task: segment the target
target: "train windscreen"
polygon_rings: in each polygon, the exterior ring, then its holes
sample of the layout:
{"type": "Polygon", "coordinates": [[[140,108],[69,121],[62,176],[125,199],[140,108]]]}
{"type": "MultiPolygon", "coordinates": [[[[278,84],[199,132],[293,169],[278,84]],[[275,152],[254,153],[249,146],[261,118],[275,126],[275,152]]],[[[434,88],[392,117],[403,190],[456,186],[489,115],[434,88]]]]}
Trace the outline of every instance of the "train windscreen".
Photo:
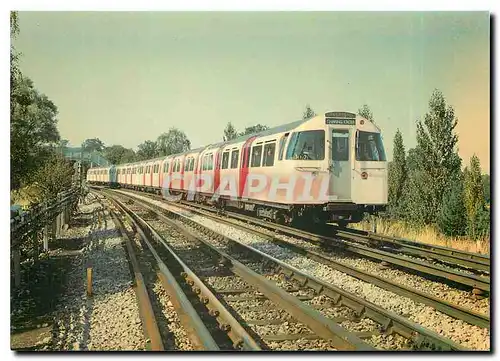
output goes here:
{"type": "Polygon", "coordinates": [[[305,131],[294,133],[291,136],[286,154],[286,159],[315,160],[323,160],[325,156],[325,134],[324,130],[312,130],[310,131],[305,131]]]}
{"type": "Polygon", "coordinates": [[[381,133],[358,131],[356,139],[356,161],[386,161],[386,157],[381,136],[381,133]]]}

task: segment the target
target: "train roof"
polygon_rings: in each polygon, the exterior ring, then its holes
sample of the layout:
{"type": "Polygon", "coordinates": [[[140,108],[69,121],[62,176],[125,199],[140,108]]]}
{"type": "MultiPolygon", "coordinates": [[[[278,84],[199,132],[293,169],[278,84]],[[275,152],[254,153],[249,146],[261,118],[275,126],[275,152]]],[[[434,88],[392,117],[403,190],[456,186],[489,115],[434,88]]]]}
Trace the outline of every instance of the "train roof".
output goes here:
{"type": "Polygon", "coordinates": [[[122,164],[116,166],[132,166],[138,164],[138,163],[149,162],[173,156],[180,156],[178,155],[189,153],[201,151],[207,149],[217,148],[221,146],[225,146],[240,143],[245,141],[251,137],[258,136],[256,137],[261,137],[289,131],[310,120],[310,119],[303,120],[303,119],[257,132],[252,133],[243,135],[229,141],[225,142],[212,143],[206,146],[200,147],[183,152],[179,153],[171,154],[167,156],[158,157],[151,159],[145,160],[122,164]]]}

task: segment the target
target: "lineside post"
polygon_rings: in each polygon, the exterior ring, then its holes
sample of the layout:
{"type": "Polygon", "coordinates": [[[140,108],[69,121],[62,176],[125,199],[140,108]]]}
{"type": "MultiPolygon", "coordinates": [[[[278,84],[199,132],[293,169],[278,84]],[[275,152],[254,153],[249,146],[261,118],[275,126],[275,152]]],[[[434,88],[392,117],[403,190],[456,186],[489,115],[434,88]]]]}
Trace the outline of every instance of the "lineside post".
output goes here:
{"type": "Polygon", "coordinates": [[[14,284],[17,289],[20,285],[20,280],[21,282],[20,275],[20,250],[17,246],[16,248],[12,250],[13,256],[14,277],[14,284]]]}

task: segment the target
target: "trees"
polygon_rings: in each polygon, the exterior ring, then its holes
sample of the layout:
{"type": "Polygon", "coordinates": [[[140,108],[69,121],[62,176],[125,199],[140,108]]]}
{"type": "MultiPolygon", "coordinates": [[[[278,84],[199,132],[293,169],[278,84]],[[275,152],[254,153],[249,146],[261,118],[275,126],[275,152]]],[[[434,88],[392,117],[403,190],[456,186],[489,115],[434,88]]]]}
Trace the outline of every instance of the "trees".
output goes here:
{"type": "Polygon", "coordinates": [[[446,235],[455,237],[464,235],[467,227],[467,221],[464,216],[466,212],[465,209],[463,187],[463,177],[459,172],[450,182],[443,196],[443,202],[438,219],[438,228],[446,235]]]}
{"type": "Polygon", "coordinates": [[[305,120],[313,117],[317,115],[316,114],[312,109],[308,103],[306,106],[305,112],[304,110],[303,115],[303,120],[305,120]]]}
{"type": "Polygon", "coordinates": [[[358,110],[358,114],[371,121],[373,121],[373,114],[370,108],[367,104],[365,104],[360,108],[358,110]]]}
{"type": "Polygon", "coordinates": [[[136,160],[136,154],[132,149],[128,149],[120,145],[114,145],[105,148],[103,156],[109,161],[113,164],[119,164],[132,162],[136,160]]]}
{"type": "Polygon", "coordinates": [[[486,204],[490,204],[491,200],[490,197],[490,177],[488,174],[484,174],[483,176],[482,174],[483,191],[485,199],[486,204]]]}
{"type": "Polygon", "coordinates": [[[429,110],[423,121],[417,121],[417,146],[413,154],[411,179],[409,193],[414,221],[427,224],[434,223],[440,214],[444,191],[447,189],[447,184],[460,170],[461,160],[456,151],[457,137],[454,130],[457,124],[453,108],[447,105],[441,91],[435,90],[432,95],[429,102],[429,110]]]}
{"type": "Polygon", "coordinates": [[[27,181],[33,174],[39,166],[50,150],[59,140],[59,133],[57,129],[57,107],[43,94],[41,94],[34,88],[33,83],[30,79],[21,76],[16,80],[15,89],[11,90],[11,121],[10,125],[11,137],[11,189],[18,188],[23,181],[27,181]]]}
{"type": "Polygon", "coordinates": [[[238,133],[235,128],[232,124],[231,122],[228,122],[226,127],[224,130],[223,142],[224,141],[229,141],[238,137],[238,133]]]}
{"type": "Polygon", "coordinates": [[[264,125],[258,124],[256,124],[256,125],[248,127],[246,127],[244,131],[240,133],[240,136],[257,133],[269,129],[269,127],[264,125]]]}
{"type": "Polygon", "coordinates": [[[139,145],[138,147],[137,156],[137,160],[144,160],[154,158],[159,156],[158,147],[158,146],[156,142],[147,140],[139,145]]]}
{"type": "Polygon", "coordinates": [[[93,138],[89,139],[86,139],[82,144],[82,149],[83,151],[92,152],[96,151],[99,152],[103,152],[105,147],[105,144],[98,138],[93,138]]]}
{"type": "Polygon", "coordinates": [[[180,130],[176,128],[172,127],[167,132],[162,134],[158,137],[157,141],[159,156],[164,156],[178,153],[186,151],[190,149],[190,142],[185,133],[180,130]]]}
{"type": "Polygon", "coordinates": [[[390,212],[393,216],[400,217],[402,213],[402,206],[403,192],[407,179],[408,172],[407,170],[405,150],[402,135],[399,129],[398,129],[394,138],[393,160],[390,165],[388,177],[388,199],[390,212]]]}
{"type": "Polygon", "coordinates": [[[480,162],[477,156],[475,154],[470,158],[470,167],[465,169],[464,174],[465,181],[464,190],[465,207],[467,216],[467,230],[470,237],[475,238],[480,237],[484,232],[486,214],[485,216],[485,201],[483,184],[481,174],[480,162]]]}
{"type": "Polygon", "coordinates": [[[55,196],[60,192],[70,187],[74,170],[70,163],[61,155],[53,153],[42,166],[38,169],[33,178],[34,183],[40,188],[43,198],[50,198],[55,196]]]}

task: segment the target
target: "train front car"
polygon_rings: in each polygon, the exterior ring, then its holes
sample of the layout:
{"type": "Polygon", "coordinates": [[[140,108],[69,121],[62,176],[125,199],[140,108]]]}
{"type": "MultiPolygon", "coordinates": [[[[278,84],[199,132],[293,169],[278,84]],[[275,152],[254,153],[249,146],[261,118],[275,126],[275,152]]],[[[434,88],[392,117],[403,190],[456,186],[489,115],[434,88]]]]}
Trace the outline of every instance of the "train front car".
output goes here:
{"type": "Polygon", "coordinates": [[[387,163],[385,152],[382,141],[380,129],[372,122],[356,114],[347,112],[327,112],[324,118],[326,129],[326,135],[328,162],[328,168],[330,180],[329,193],[329,201],[324,208],[329,214],[330,220],[337,223],[341,226],[360,221],[364,212],[372,214],[384,210],[388,200],[387,163]]]}

